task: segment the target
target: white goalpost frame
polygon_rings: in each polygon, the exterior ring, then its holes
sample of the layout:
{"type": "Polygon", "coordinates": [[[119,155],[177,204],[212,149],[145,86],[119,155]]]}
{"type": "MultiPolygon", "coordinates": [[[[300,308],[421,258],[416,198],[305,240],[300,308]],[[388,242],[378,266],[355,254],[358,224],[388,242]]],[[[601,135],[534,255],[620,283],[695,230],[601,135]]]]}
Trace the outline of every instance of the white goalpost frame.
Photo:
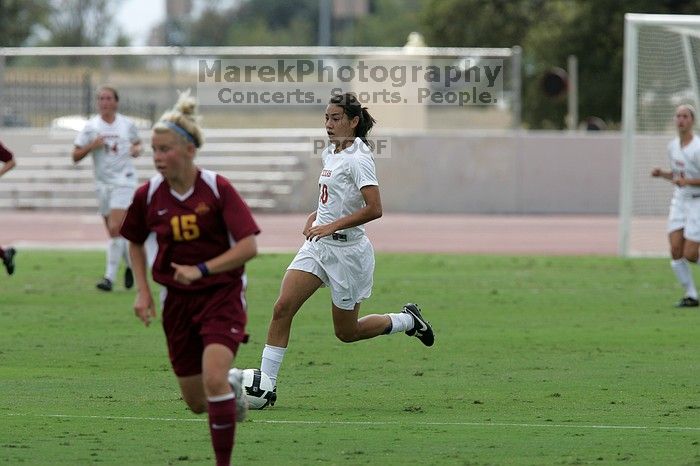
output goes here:
{"type": "Polygon", "coordinates": [[[623,257],[627,255],[629,243],[629,232],[632,209],[632,185],[634,157],[634,131],[636,127],[636,99],[637,77],[637,31],[630,14],[625,14],[624,36],[622,125],[623,130],[620,203],[619,252],[623,257]]]}
{"type": "Polygon", "coordinates": [[[696,104],[700,101],[700,94],[698,90],[698,79],[693,59],[690,41],[691,36],[700,37],[700,15],[663,15],[628,13],[625,16],[624,39],[623,82],[622,120],[622,154],[619,209],[619,228],[618,247],[619,255],[626,257],[631,256],[630,231],[633,214],[633,197],[636,144],[635,137],[637,129],[638,79],[639,64],[638,60],[639,28],[643,26],[665,26],[681,35],[683,54],[689,72],[692,89],[696,104]]]}
{"type": "Polygon", "coordinates": [[[693,93],[696,97],[696,101],[700,95],[698,87],[698,78],[693,61],[690,40],[689,36],[687,34],[682,36],[683,50],[690,76],[690,82],[693,89],[693,93]]]}

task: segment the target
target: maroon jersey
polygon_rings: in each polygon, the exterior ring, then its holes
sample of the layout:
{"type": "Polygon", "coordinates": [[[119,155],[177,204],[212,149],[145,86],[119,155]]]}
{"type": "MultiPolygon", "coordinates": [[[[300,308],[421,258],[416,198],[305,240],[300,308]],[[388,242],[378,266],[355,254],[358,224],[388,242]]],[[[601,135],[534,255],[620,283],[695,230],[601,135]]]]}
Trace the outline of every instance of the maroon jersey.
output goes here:
{"type": "Polygon", "coordinates": [[[2,163],[8,162],[13,159],[13,155],[1,142],[0,144],[0,162],[4,162],[2,163]]]}
{"type": "Polygon", "coordinates": [[[232,247],[235,242],[260,232],[248,207],[228,181],[210,170],[199,170],[192,190],[182,196],[174,192],[162,175],[156,175],[137,190],[121,229],[121,235],[133,243],[143,244],[151,232],[155,232],[158,249],[152,269],[153,280],[169,288],[177,288],[185,290],[199,290],[213,286],[227,284],[241,280],[245,267],[204,277],[188,285],[184,285],[175,281],[171,262],[184,265],[195,265],[220,255],[232,247]]]}

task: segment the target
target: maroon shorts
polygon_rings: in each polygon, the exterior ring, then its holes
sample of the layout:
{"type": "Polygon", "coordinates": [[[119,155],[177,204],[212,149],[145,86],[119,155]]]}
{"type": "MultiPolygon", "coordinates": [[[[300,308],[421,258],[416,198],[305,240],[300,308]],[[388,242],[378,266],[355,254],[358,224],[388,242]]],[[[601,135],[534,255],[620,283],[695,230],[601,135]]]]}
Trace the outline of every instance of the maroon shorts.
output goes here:
{"type": "Polygon", "coordinates": [[[194,292],[169,288],[163,307],[163,327],[165,332],[171,364],[176,375],[182,377],[200,374],[202,370],[202,357],[204,349],[209,344],[218,343],[228,347],[235,355],[240,344],[247,342],[248,336],[245,332],[247,318],[242,282],[235,284],[212,288],[194,292]]]}

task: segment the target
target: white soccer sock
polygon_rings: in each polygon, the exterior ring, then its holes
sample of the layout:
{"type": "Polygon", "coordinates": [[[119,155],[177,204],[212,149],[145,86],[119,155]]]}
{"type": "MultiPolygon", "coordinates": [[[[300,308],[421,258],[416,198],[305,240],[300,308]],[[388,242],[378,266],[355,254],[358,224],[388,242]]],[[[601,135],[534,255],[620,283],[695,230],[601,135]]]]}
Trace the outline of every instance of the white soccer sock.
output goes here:
{"type": "Polygon", "coordinates": [[[120,236],[118,239],[120,240],[121,244],[122,252],[122,256],[124,260],[127,267],[131,267],[131,265],[128,247],[128,242],[125,238],[120,236]]]}
{"type": "Polygon", "coordinates": [[[111,238],[108,244],[106,258],[107,256],[105,277],[114,282],[115,278],[122,256],[122,249],[123,245],[121,239],[123,239],[118,237],[116,238],[111,238]]]}
{"type": "Polygon", "coordinates": [[[287,347],[278,347],[266,344],[262,353],[261,371],[268,375],[272,381],[273,387],[276,386],[276,381],[287,347]]]}
{"type": "Polygon", "coordinates": [[[400,332],[404,332],[408,330],[413,328],[414,324],[413,318],[410,314],[401,312],[403,313],[391,313],[387,314],[390,318],[392,323],[392,327],[389,334],[392,334],[400,332]]]}
{"type": "Polygon", "coordinates": [[[680,284],[684,287],[686,296],[696,299],[698,298],[698,294],[694,282],[691,269],[685,258],[674,260],[671,261],[671,266],[680,284]]]}

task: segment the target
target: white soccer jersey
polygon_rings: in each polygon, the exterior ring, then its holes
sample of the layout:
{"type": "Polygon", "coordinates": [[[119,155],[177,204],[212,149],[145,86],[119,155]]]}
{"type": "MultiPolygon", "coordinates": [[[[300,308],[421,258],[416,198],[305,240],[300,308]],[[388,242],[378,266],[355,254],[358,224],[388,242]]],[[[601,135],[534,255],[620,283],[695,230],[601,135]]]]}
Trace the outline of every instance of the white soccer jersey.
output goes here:
{"type": "MultiPolygon", "coordinates": [[[[319,184],[320,192],[315,224],[328,224],[342,217],[352,214],[366,205],[360,189],[366,186],[373,185],[378,186],[374,161],[371,149],[359,138],[356,138],[351,146],[338,153],[334,153],[335,146],[331,144],[322,152],[323,169],[319,178],[319,184]]],[[[347,239],[356,239],[364,234],[364,226],[361,225],[337,232],[347,235],[347,239]]]]}
{"type": "MultiPolygon", "coordinates": [[[[694,135],[691,141],[688,145],[681,147],[679,138],[673,139],[668,145],[667,149],[674,178],[681,176],[682,173],[685,178],[692,179],[700,179],[700,137],[694,135]]],[[[693,195],[700,194],[700,186],[690,186],[680,187],[676,186],[674,195],[693,195]]]]}
{"type": "Polygon", "coordinates": [[[117,186],[135,186],[138,181],[130,153],[130,146],[139,139],[135,124],[127,118],[117,113],[112,124],[105,122],[99,114],[91,118],[76,137],[74,143],[77,147],[83,147],[99,136],[103,137],[105,145],[92,151],[94,171],[97,182],[117,186]]]}

